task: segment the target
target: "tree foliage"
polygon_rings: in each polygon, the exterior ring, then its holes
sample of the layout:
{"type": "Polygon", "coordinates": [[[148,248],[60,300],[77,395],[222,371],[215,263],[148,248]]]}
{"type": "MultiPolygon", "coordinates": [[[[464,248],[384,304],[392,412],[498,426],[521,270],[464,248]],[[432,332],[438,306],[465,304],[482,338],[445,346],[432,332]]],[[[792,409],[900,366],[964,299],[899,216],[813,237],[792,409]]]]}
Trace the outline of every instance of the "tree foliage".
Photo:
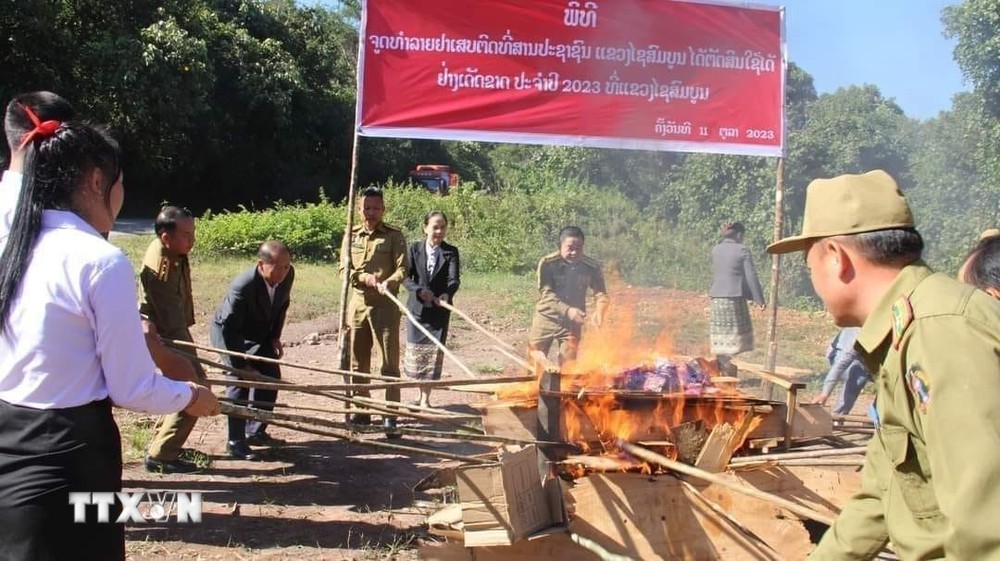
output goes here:
{"type": "MultiPolygon", "coordinates": [[[[344,0],[323,7],[285,0],[17,0],[0,12],[0,37],[4,37],[0,98],[35,89],[54,90],[73,102],[84,117],[111,124],[126,153],[127,213],[150,216],[164,199],[199,210],[274,209],[255,218],[219,218],[219,247],[234,246],[224,231],[255,235],[284,223],[291,208],[278,201],[320,202],[295,215],[294,227],[274,234],[315,240],[313,251],[323,252],[324,200],[343,201],[351,173],[360,1],[344,0]]],[[[359,144],[358,185],[403,183],[415,164],[450,164],[462,176],[463,186],[449,199],[431,199],[418,190],[399,190],[407,221],[433,204],[448,208],[477,269],[529,270],[555,230],[569,221],[582,224],[606,243],[595,244],[605,259],[620,263],[631,281],[689,285],[705,267],[705,255],[724,221],[741,220],[761,271],[768,264],[764,249],[772,234],[776,161],[765,158],[425,140],[364,138],[359,144]]],[[[913,204],[931,263],[953,272],[979,230],[998,225],[1000,195],[1000,1],[965,0],[941,13],[945,35],[956,39],[955,57],[973,88],[955,97],[951,109],[927,121],[912,120],[874,85],[855,85],[819,95],[807,70],[790,63],[786,74],[785,234],[799,231],[807,183],[816,178],[883,168],[897,178],[913,204]]],[[[800,261],[785,260],[782,300],[801,299],[812,293],[800,261]]]]}

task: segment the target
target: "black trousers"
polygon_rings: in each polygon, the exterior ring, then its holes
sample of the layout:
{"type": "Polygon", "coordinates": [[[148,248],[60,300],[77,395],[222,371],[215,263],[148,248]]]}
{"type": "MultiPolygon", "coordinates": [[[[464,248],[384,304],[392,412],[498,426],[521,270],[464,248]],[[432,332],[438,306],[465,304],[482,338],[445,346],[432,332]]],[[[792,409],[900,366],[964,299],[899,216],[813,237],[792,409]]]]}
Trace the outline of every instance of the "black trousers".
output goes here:
{"type": "MultiPolygon", "coordinates": [[[[275,403],[279,392],[275,390],[229,386],[226,390],[226,397],[235,400],[234,404],[246,406],[248,401],[253,401],[275,403]]],[[[265,432],[267,423],[231,416],[228,419],[228,440],[233,441],[243,440],[248,436],[265,432]]],[[[276,365],[254,362],[252,366],[263,375],[279,380],[281,377],[280,368],[276,365]]],[[[252,405],[253,408],[270,411],[275,408],[270,405],[252,405]]]]}
{"type": "Polygon", "coordinates": [[[74,509],[69,500],[69,492],[121,492],[122,463],[120,435],[108,399],[73,408],[46,410],[26,408],[0,401],[0,560],[121,560],[125,559],[124,526],[115,522],[122,508],[117,500],[110,509],[110,521],[102,523],[97,521],[97,506],[87,506],[85,522],[74,522],[74,509]]]}

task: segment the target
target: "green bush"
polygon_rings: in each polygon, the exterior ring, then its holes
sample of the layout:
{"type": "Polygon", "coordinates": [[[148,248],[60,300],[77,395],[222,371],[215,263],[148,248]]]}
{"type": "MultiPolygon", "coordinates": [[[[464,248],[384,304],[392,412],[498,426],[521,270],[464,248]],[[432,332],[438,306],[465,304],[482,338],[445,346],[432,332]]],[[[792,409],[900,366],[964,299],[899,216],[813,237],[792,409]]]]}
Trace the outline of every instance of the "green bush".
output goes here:
{"type": "MultiPolygon", "coordinates": [[[[423,239],[422,220],[431,210],[443,210],[450,219],[449,241],[460,248],[464,270],[532,275],[540,257],[557,249],[559,229],[567,225],[579,225],[586,233],[586,253],[603,264],[607,275],[632,284],[669,286],[689,290],[707,290],[711,279],[710,252],[715,240],[670,225],[662,218],[646,213],[620,192],[567,181],[556,181],[530,192],[518,191],[489,194],[465,184],[453,189],[448,197],[435,196],[418,187],[391,183],[385,186],[386,222],[402,229],[409,242],[423,239]]],[[[271,238],[284,239],[298,256],[331,259],[330,247],[339,247],[346,221],[346,202],[335,206],[324,201],[314,204],[280,204],[269,210],[232,212],[205,216],[198,221],[199,254],[226,253],[253,254],[261,241],[271,238]]]]}
{"type": "Polygon", "coordinates": [[[324,199],[317,203],[295,205],[279,203],[272,209],[253,211],[245,208],[239,212],[228,212],[217,214],[208,213],[197,221],[198,248],[201,254],[254,254],[262,242],[271,239],[279,239],[287,243],[297,257],[316,259],[329,259],[331,246],[336,247],[343,233],[346,217],[343,206],[334,206],[324,199]]]}

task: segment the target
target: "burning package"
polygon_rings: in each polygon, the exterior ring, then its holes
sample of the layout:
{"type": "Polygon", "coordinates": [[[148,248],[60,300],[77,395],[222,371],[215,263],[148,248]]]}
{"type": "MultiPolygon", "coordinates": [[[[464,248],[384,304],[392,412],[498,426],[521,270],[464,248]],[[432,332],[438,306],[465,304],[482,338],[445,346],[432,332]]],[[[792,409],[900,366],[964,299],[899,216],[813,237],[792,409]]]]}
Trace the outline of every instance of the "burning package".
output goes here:
{"type": "Polygon", "coordinates": [[[627,368],[615,379],[612,389],[661,393],[683,393],[687,395],[703,395],[712,385],[708,370],[697,359],[686,362],[675,362],[662,357],[657,357],[652,365],[643,365],[627,368]]]}

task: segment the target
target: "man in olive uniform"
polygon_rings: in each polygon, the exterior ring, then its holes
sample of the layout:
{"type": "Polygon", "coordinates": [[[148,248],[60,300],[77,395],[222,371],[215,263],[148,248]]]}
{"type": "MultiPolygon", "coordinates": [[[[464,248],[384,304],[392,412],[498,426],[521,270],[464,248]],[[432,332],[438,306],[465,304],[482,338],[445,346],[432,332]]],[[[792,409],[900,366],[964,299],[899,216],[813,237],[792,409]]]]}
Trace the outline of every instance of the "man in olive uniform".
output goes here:
{"type": "Polygon", "coordinates": [[[538,264],[537,273],[540,298],[536,304],[529,336],[529,349],[547,355],[553,342],[558,344],[560,363],[576,358],[583,325],[587,319],[586,306],[587,290],[592,289],[597,307],[591,321],[598,326],[602,324],[609,301],[600,265],[584,255],[584,235],[580,227],[568,226],[560,231],[559,250],[543,257],[538,264]]]}
{"type": "Polygon", "coordinates": [[[932,270],[920,259],[923,243],[909,208],[893,178],[878,169],[865,174],[815,180],[808,186],[802,234],[773,243],[767,250],[772,253],[804,251],[813,286],[839,327],[861,326],[855,349],[875,378],[876,400],[872,412],[877,430],[868,446],[861,490],[848,503],[811,556],[815,560],[871,559],[889,542],[901,559],[1000,559],[1000,390],[1000,303],[981,291],[932,270]]]}
{"type": "MultiPolygon", "coordinates": [[[[382,191],[376,188],[367,188],[362,193],[359,204],[363,217],[362,222],[353,228],[350,236],[345,236],[341,259],[341,275],[350,250],[350,272],[348,280],[352,288],[348,310],[348,319],[350,323],[351,367],[352,371],[370,373],[373,347],[377,348],[380,361],[379,373],[383,376],[399,377],[399,334],[401,311],[395,303],[383,294],[388,293],[396,295],[407,272],[407,250],[404,236],[399,229],[381,222],[385,209],[382,191]]],[[[397,438],[395,417],[386,417],[383,421],[387,436],[397,438]]],[[[349,415],[349,422],[371,424],[370,416],[366,414],[349,415]]],[[[399,401],[400,393],[398,388],[386,389],[386,401],[399,401]]],[[[368,397],[368,390],[354,391],[357,396],[368,397]]],[[[353,378],[352,383],[366,383],[367,379],[353,378]]]]}
{"type": "MultiPolygon", "coordinates": [[[[156,219],[154,229],[157,237],[147,249],[139,277],[139,312],[153,325],[160,336],[169,339],[193,341],[189,328],[194,322],[194,312],[190,268],[187,255],[195,244],[195,221],[189,210],[175,206],[167,206],[162,208],[156,219]]],[[[166,473],[189,473],[199,470],[196,464],[179,458],[182,447],[196,423],[196,418],[181,412],[159,418],[144,463],[148,471],[166,473]]],[[[206,376],[200,364],[192,362],[195,381],[204,380],[206,376]]],[[[177,369],[163,374],[176,377],[177,369]]]]}

